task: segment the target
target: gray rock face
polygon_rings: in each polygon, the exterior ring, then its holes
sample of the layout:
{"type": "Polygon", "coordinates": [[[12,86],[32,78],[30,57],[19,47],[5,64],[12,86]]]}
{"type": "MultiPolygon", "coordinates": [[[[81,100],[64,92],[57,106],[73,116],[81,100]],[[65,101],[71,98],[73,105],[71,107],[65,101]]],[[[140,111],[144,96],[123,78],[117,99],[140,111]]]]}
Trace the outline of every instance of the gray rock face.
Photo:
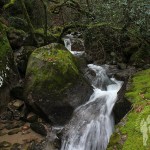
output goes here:
{"type": "Polygon", "coordinates": [[[24,95],[27,103],[32,106],[32,107],[37,113],[41,114],[50,120],[53,124],[64,124],[71,116],[74,109],[88,100],[93,91],[90,85],[83,77],[76,65],[76,58],[68,51],[66,49],[63,45],[54,43],[49,45],[36,49],[31,55],[28,63],[26,77],[26,82],[24,95]]]}

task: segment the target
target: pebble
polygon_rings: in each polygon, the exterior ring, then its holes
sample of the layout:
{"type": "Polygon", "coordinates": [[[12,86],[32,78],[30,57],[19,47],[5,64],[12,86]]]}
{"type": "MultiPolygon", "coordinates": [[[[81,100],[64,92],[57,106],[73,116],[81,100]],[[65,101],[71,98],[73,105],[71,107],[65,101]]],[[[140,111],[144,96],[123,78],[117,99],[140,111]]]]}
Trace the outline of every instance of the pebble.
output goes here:
{"type": "Polygon", "coordinates": [[[7,132],[0,132],[0,136],[3,136],[7,134],[7,132]]]}
{"type": "Polygon", "coordinates": [[[31,123],[37,122],[38,120],[38,116],[33,113],[29,113],[27,117],[27,121],[31,123]]]}
{"type": "Polygon", "coordinates": [[[18,127],[18,129],[14,129],[8,132],[8,135],[11,135],[16,134],[21,131],[20,130],[18,127]]]}
{"type": "Polygon", "coordinates": [[[22,128],[22,130],[28,130],[30,127],[28,125],[24,125],[22,128]]]}
{"type": "Polygon", "coordinates": [[[17,109],[18,109],[24,105],[24,102],[20,100],[15,100],[13,104],[13,106],[17,109]]]}
{"type": "Polygon", "coordinates": [[[47,135],[47,131],[44,126],[43,124],[39,123],[31,123],[30,125],[31,129],[37,133],[42,135],[45,136],[47,135]]]}
{"type": "Polygon", "coordinates": [[[0,148],[6,148],[11,146],[11,143],[4,141],[2,142],[0,142],[0,148]]]}

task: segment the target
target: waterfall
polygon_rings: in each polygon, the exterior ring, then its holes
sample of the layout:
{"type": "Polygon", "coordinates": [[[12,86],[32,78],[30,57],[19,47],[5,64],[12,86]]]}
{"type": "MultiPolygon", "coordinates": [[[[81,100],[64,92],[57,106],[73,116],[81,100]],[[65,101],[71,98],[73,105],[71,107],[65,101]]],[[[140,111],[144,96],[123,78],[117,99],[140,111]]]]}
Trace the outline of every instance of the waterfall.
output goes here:
{"type": "MultiPolygon", "coordinates": [[[[113,78],[109,79],[104,68],[100,66],[89,64],[88,67],[90,70],[94,71],[96,75],[91,79],[91,83],[94,89],[94,93],[91,96],[88,102],[80,106],[75,110],[72,118],[69,123],[65,128],[64,134],[62,140],[62,145],[61,150],[106,150],[108,142],[110,137],[113,132],[114,126],[114,120],[112,112],[113,107],[117,99],[117,93],[121,87],[123,83],[122,81],[118,81],[113,78]]],[[[71,47],[70,50],[71,52],[71,47]]]]}
{"type": "Polygon", "coordinates": [[[70,34],[68,34],[64,39],[64,43],[66,48],[74,55],[78,55],[79,56],[83,54],[85,52],[83,51],[72,51],[71,44],[72,46],[71,39],[73,39],[73,36],[70,34]]]}

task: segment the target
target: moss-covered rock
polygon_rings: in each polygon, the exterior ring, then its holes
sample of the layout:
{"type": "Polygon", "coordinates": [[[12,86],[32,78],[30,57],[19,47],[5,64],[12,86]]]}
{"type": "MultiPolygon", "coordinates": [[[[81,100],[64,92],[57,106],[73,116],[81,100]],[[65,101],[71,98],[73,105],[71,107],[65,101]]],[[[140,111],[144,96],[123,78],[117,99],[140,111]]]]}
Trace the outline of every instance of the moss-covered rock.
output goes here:
{"type": "Polygon", "coordinates": [[[12,27],[8,28],[7,29],[7,33],[9,42],[13,50],[15,50],[19,48],[24,45],[25,45],[25,40],[27,37],[29,35],[22,30],[19,30],[12,27]]]}
{"type": "Polygon", "coordinates": [[[123,119],[116,127],[116,131],[112,136],[110,140],[110,142],[108,146],[108,150],[114,150],[112,149],[121,150],[149,150],[150,146],[150,133],[149,129],[150,125],[150,80],[150,69],[139,72],[133,77],[131,86],[127,92],[126,93],[126,97],[132,104],[132,109],[123,119]]]}
{"type": "Polygon", "coordinates": [[[13,59],[12,50],[10,46],[9,42],[6,35],[6,28],[0,21],[0,109],[1,111],[8,102],[9,98],[9,89],[10,91],[12,84],[17,80],[15,80],[17,76],[15,67],[13,59]]]}
{"type": "Polygon", "coordinates": [[[68,51],[66,49],[63,45],[54,43],[37,49],[31,54],[29,60],[26,75],[26,79],[25,94],[26,100],[34,109],[36,111],[40,113],[44,113],[48,119],[49,119],[54,123],[59,123],[57,124],[63,123],[71,117],[73,109],[89,99],[91,92],[92,94],[92,89],[90,85],[86,82],[80,73],[76,65],[76,60],[72,54],[68,51]]]}

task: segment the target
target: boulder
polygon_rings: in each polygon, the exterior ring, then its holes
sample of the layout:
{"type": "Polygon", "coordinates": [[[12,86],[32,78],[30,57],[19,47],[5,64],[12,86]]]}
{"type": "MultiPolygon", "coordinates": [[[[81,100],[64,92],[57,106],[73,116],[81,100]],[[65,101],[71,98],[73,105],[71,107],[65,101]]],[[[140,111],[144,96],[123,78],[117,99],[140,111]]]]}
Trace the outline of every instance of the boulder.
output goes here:
{"type": "Polygon", "coordinates": [[[93,91],[89,83],[85,80],[83,76],[78,69],[76,65],[76,59],[62,44],[53,43],[52,44],[36,49],[30,56],[27,68],[26,77],[26,83],[25,87],[24,94],[26,101],[36,112],[50,120],[55,124],[64,124],[71,116],[74,109],[88,100],[93,91]]]}
{"type": "Polygon", "coordinates": [[[17,81],[18,77],[17,70],[16,72],[16,67],[14,63],[14,59],[12,54],[12,50],[11,48],[5,32],[6,27],[0,22],[0,110],[6,106],[10,98],[9,97],[9,93],[11,89],[17,81]]]}

